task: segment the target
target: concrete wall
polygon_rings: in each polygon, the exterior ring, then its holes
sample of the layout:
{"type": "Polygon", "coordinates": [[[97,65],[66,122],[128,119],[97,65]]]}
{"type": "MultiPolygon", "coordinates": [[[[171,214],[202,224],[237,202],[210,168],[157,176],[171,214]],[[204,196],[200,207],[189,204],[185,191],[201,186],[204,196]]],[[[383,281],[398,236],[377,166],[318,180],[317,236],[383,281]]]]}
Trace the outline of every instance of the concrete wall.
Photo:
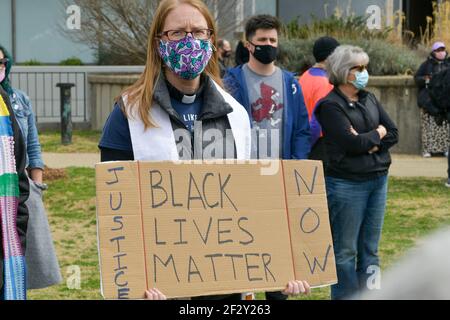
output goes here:
{"type": "Polygon", "coordinates": [[[107,75],[93,74],[88,77],[88,81],[90,85],[91,99],[91,126],[93,130],[102,130],[105,123],[115,104],[116,97],[118,97],[125,88],[136,82],[139,76],[137,75],[107,75]]]}
{"type": "MultiPolygon", "coordinates": [[[[391,77],[372,77],[369,86],[368,90],[375,94],[398,127],[400,134],[400,142],[393,150],[393,152],[405,154],[420,154],[421,150],[421,142],[420,111],[416,104],[417,94],[413,78],[408,76],[397,77],[396,75],[391,77]]],[[[93,130],[102,130],[103,127],[113,107],[115,98],[119,95],[122,90],[139,79],[137,75],[90,75],[88,79],[91,86],[91,103],[92,107],[91,114],[92,119],[91,122],[93,130]]]]}
{"type": "Polygon", "coordinates": [[[416,87],[412,76],[386,76],[384,77],[372,77],[368,89],[375,94],[390,116],[392,120],[396,123],[399,130],[400,138],[400,142],[393,150],[393,152],[405,154],[421,154],[421,137],[420,110],[417,106],[417,99],[418,91],[416,87]]]}

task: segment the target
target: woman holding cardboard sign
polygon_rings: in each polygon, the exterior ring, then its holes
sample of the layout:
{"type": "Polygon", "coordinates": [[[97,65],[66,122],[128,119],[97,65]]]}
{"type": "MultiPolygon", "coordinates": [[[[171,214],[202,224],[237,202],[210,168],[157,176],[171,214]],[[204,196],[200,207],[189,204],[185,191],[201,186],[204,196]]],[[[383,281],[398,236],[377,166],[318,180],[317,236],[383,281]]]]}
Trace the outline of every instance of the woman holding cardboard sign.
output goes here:
{"type": "MultiPolygon", "coordinates": [[[[117,102],[105,126],[100,144],[102,161],[133,160],[155,161],[205,159],[250,159],[251,130],[249,118],[244,108],[222,89],[216,47],[216,28],[212,15],[202,0],[163,0],[155,13],[149,37],[146,69],[139,80],[124,92],[117,102]]],[[[309,287],[307,283],[300,281],[293,281],[286,287],[286,294],[309,293],[309,287]]],[[[146,293],[147,299],[165,299],[165,295],[156,289],[151,289],[146,293]]],[[[223,296],[205,297],[205,299],[241,299],[241,294],[223,296]]]]}
{"type": "Polygon", "coordinates": [[[335,87],[333,91],[319,103],[315,113],[324,131],[329,166],[326,170],[326,186],[336,260],[338,283],[332,287],[332,299],[345,299],[366,288],[370,279],[379,275],[379,267],[378,248],[384,217],[387,193],[388,171],[392,160],[388,150],[398,142],[398,131],[395,125],[374,95],[364,90],[368,83],[369,77],[368,69],[369,57],[361,48],[350,46],[339,46],[328,59],[327,66],[330,81],[335,87]]]}

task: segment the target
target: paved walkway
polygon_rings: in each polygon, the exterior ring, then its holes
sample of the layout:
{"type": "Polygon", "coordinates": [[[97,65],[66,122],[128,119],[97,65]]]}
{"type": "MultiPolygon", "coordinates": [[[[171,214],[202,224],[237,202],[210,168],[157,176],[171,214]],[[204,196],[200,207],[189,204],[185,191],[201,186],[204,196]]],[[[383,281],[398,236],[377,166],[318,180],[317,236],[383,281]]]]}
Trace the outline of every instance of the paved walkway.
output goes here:
{"type": "Polygon", "coordinates": [[[89,167],[93,168],[96,163],[100,162],[100,154],[98,153],[43,153],[43,159],[45,164],[50,168],[58,169],[62,168],[71,167],[89,167]]]}
{"type": "MultiPolygon", "coordinates": [[[[425,159],[419,156],[394,155],[391,170],[391,175],[398,177],[420,177],[443,178],[447,177],[447,158],[442,157],[438,158],[425,159]]],[[[48,167],[56,169],[70,167],[88,167],[93,168],[96,163],[100,162],[100,155],[95,153],[78,153],[74,154],[66,153],[44,153],[44,161],[48,167]]]]}
{"type": "MultiPolygon", "coordinates": [[[[446,178],[447,174],[447,158],[441,157],[437,158],[425,159],[419,156],[393,155],[393,164],[391,168],[391,175],[398,177],[429,177],[446,178]]],[[[53,168],[80,167],[94,167],[96,163],[100,162],[100,154],[68,154],[44,153],[43,158],[48,167],[53,168]]]]}
{"type": "Polygon", "coordinates": [[[403,177],[422,177],[445,178],[447,177],[447,173],[448,163],[447,158],[443,157],[424,158],[420,156],[393,155],[393,163],[390,171],[392,176],[403,177]]]}

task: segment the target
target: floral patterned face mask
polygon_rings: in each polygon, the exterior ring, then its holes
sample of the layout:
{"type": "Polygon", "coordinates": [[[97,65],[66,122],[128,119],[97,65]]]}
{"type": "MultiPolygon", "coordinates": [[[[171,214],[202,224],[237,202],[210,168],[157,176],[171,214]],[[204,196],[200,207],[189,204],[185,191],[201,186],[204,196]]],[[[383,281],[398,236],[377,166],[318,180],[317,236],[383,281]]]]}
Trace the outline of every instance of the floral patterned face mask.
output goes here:
{"type": "Polygon", "coordinates": [[[190,80],[197,78],[205,69],[211,59],[213,52],[211,42],[208,40],[199,40],[195,39],[191,36],[188,36],[183,39],[178,41],[166,41],[160,40],[159,55],[164,62],[172,71],[183,79],[190,80]]]}

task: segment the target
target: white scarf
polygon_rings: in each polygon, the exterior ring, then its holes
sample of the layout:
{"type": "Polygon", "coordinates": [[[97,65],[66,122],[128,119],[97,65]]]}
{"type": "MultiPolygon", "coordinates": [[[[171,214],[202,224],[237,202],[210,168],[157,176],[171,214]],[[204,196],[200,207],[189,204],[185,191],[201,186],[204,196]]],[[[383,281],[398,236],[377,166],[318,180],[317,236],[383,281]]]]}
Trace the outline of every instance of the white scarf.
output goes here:
{"type": "MultiPolygon", "coordinates": [[[[155,103],[150,110],[150,115],[158,127],[145,130],[144,124],[138,115],[137,108],[131,108],[127,104],[127,98],[123,97],[125,107],[129,113],[128,119],[135,161],[176,161],[180,159],[178,153],[171,121],[168,114],[159,105],[155,103]]],[[[244,107],[237,102],[233,97],[222,89],[218,84],[214,82],[217,89],[227,103],[232,107],[233,111],[228,116],[229,121],[234,137],[236,148],[236,158],[239,160],[246,160],[250,159],[251,149],[251,130],[249,118],[247,112],[244,107]]]]}

